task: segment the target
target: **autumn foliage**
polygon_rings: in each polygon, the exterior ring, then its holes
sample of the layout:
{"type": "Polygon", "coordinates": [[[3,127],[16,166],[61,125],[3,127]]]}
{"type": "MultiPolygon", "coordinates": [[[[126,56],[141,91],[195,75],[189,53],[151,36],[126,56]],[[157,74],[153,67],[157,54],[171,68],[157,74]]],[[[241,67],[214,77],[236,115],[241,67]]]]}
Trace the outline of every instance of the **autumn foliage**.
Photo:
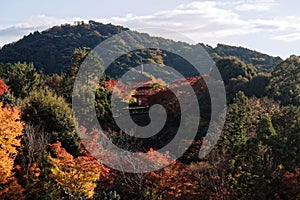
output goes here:
{"type": "Polygon", "coordinates": [[[299,193],[300,187],[300,169],[298,168],[296,168],[294,173],[292,172],[287,172],[289,171],[284,172],[283,177],[281,184],[280,191],[280,196],[285,197],[291,199],[299,199],[300,197],[300,191],[299,193]]]}
{"type": "Polygon", "coordinates": [[[55,156],[49,156],[49,161],[52,166],[50,170],[51,170],[51,176],[54,180],[60,190],[67,194],[71,194],[77,198],[84,196],[90,198],[94,195],[94,189],[96,186],[96,182],[99,178],[107,176],[109,170],[101,165],[96,159],[90,156],[80,156],[75,158],[70,154],[63,148],[62,149],[61,144],[62,143],[58,142],[50,145],[51,149],[55,154],[55,156]]]}
{"type": "MultiPolygon", "coordinates": [[[[207,75],[175,80],[168,80],[168,84],[145,73],[147,81],[140,85],[140,81],[127,85],[117,80],[106,77],[94,81],[97,86],[95,94],[90,95],[91,91],[83,87],[74,99],[82,99],[92,103],[85,106],[71,105],[72,87],[81,63],[88,54],[85,50],[75,50],[70,70],[62,75],[57,74],[46,76],[36,73],[33,65],[18,64],[0,68],[0,75],[9,85],[8,87],[0,78],[0,199],[101,199],[158,200],[229,199],[300,199],[300,112],[297,87],[299,82],[299,59],[293,58],[282,64],[270,75],[256,71],[253,67],[233,58],[222,59],[217,64],[223,76],[228,99],[228,106],[225,123],[217,143],[212,151],[204,158],[199,158],[199,149],[209,148],[203,137],[210,125],[213,131],[217,127],[211,122],[211,100],[206,82],[214,80],[212,75],[207,75]],[[142,122],[148,121],[147,110],[150,105],[161,104],[167,112],[167,121],[163,129],[151,138],[138,138],[128,135],[126,131],[116,127],[111,110],[113,100],[125,109],[134,110],[140,96],[146,99],[145,113],[129,113],[133,121],[142,122]],[[177,133],[178,125],[183,122],[180,115],[194,109],[191,96],[181,86],[191,86],[197,98],[201,112],[199,127],[193,142],[182,138],[177,144],[178,148],[187,143],[193,143],[180,158],[174,157],[174,152],[162,151],[162,147],[169,143],[177,133]],[[97,120],[87,115],[85,124],[80,124],[80,131],[76,130],[79,117],[72,112],[71,106],[82,112],[96,111],[97,120]],[[121,155],[110,149],[111,142],[123,150],[121,155]],[[100,123],[103,130],[99,131],[94,126],[89,126],[90,122],[100,123]],[[180,106],[179,97],[187,106],[180,106]],[[19,103],[20,109],[11,103],[19,103]],[[266,87],[270,78],[270,87],[266,87]],[[11,89],[13,96],[9,94],[11,89]]],[[[187,120],[187,129],[191,120],[187,120]]]]}
{"type": "Polygon", "coordinates": [[[4,94],[4,93],[9,91],[8,87],[9,88],[5,83],[4,83],[2,79],[0,79],[0,96],[4,94]]]}
{"type": "Polygon", "coordinates": [[[18,108],[14,107],[13,108],[9,107],[2,107],[2,103],[0,102],[0,143],[1,144],[0,149],[0,174],[1,178],[0,180],[0,184],[4,184],[7,182],[8,178],[12,176],[12,168],[13,170],[15,156],[18,154],[17,149],[20,145],[20,139],[19,137],[22,133],[22,128],[23,130],[22,124],[20,121],[20,117],[18,108]]]}
{"type": "Polygon", "coordinates": [[[13,176],[14,162],[16,156],[18,152],[17,149],[20,145],[20,137],[22,133],[23,126],[20,120],[20,113],[18,108],[9,106],[3,106],[2,102],[0,102],[0,178],[0,199],[10,196],[11,199],[20,198],[22,191],[21,187],[13,176]],[[16,190],[14,189],[19,188],[16,190]]]}

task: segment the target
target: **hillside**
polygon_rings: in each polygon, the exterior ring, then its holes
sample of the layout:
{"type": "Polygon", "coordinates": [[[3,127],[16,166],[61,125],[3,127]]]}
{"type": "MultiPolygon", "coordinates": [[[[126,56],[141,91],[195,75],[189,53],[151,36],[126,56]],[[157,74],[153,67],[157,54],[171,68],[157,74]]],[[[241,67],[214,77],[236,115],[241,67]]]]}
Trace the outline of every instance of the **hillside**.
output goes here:
{"type": "Polygon", "coordinates": [[[222,57],[226,57],[233,56],[237,57],[245,63],[254,65],[257,69],[259,69],[263,71],[270,71],[278,64],[283,60],[279,57],[276,57],[270,56],[266,54],[251,50],[246,48],[240,47],[231,46],[222,44],[218,44],[217,47],[213,48],[208,46],[207,45],[205,49],[212,54],[214,53],[222,57]]]}
{"type": "Polygon", "coordinates": [[[18,41],[3,48],[0,59],[16,63],[0,63],[0,175],[0,199],[87,199],[135,200],[148,199],[180,200],[199,199],[233,200],[246,199],[300,199],[300,57],[292,56],[284,61],[246,48],[229,46],[220,44],[215,48],[202,44],[191,45],[136,32],[132,32],[123,40],[110,42],[118,50],[110,51],[105,48],[104,53],[127,52],[113,61],[106,70],[106,74],[95,81],[89,81],[90,75],[108,58],[102,55],[103,61],[88,50],[112,35],[128,29],[122,27],[102,24],[91,21],[86,24],[56,26],[48,30],[31,34],[18,41]],[[216,67],[203,76],[197,76],[197,72],[187,60],[167,50],[174,48],[188,52],[188,56],[198,59],[196,48],[200,45],[204,47],[216,61],[216,67]],[[165,65],[174,67],[184,78],[173,76],[174,72],[151,66],[147,67],[146,63],[165,65]],[[81,74],[78,70],[88,55],[93,70],[81,74]],[[139,70],[132,70],[129,76],[121,77],[128,69],[141,64],[141,60],[145,64],[143,73],[139,70]],[[154,43],[156,48],[143,49],[138,40],[154,43]],[[216,69],[221,74],[224,86],[221,81],[215,81],[216,69]],[[128,47],[137,45],[142,49],[130,51],[128,47]],[[37,72],[33,64],[23,62],[33,62],[41,73],[37,72]],[[164,75],[162,79],[156,78],[155,74],[164,75]],[[64,70],[63,74],[51,74],[64,70]],[[273,69],[271,73],[260,72],[273,69]],[[76,81],[77,77],[83,78],[83,81],[76,81]],[[222,103],[212,101],[218,98],[222,103]],[[158,105],[164,109],[155,109],[158,105]]]}
{"type": "Polygon", "coordinates": [[[129,29],[120,26],[116,26],[109,24],[102,24],[91,21],[87,24],[78,24],[73,26],[68,24],[59,26],[55,26],[42,32],[37,31],[26,36],[14,43],[3,46],[0,52],[0,62],[8,62],[13,63],[19,61],[28,63],[33,62],[36,68],[47,74],[58,73],[63,71],[70,66],[72,54],[75,48],[86,47],[92,48],[108,37],[112,35],[129,29]]]}
{"type": "MultiPolygon", "coordinates": [[[[19,61],[28,63],[33,62],[38,71],[42,71],[47,74],[59,73],[65,71],[70,66],[72,54],[75,48],[93,48],[105,39],[113,35],[129,29],[123,27],[110,24],[104,24],[93,21],[89,21],[89,23],[78,23],[75,25],[71,25],[67,24],[53,27],[44,31],[31,33],[18,41],[4,46],[0,51],[0,62],[7,63],[14,63],[19,61]]],[[[216,48],[211,47],[207,45],[201,44],[217,61],[220,57],[235,56],[247,64],[253,64],[257,69],[261,69],[263,71],[271,71],[276,65],[282,61],[280,57],[274,57],[254,51],[244,48],[218,44],[216,48]]],[[[186,43],[178,42],[161,38],[147,36],[149,43],[158,42],[172,46],[181,45],[188,46],[188,48],[194,48],[194,45],[190,45],[186,43]]],[[[161,56],[165,64],[170,63],[169,56],[163,57],[161,53],[157,51],[158,56],[161,56]]],[[[125,64],[128,66],[133,66],[130,62],[125,64]]]]}

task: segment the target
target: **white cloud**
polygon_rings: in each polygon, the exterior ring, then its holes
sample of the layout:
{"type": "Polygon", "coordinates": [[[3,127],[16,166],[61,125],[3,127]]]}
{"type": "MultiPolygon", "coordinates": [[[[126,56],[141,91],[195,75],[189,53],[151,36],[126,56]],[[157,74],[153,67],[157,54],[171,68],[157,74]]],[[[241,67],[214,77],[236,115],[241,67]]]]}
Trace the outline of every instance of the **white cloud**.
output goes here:
{"type": "Polygon", "coordinates": [[[163,28],[168,28],[179,32],[191,37],[198,42],[209,42],[214,44],[229,37],[238,37],[243,35],[258,34],[269,34],[270,40],[274,39],[279,40],[288,41],[288,37],[292,41],[298,40],[297,34],[292,34],[280,35],[284,32],[297,32],[300,27],[300,18],[295,16],[290,16],[278,18],[272,17],[266,17],[263,15],[257,15],[257,12],[261,11],[265,11],[264,14],[278,4],[273,0],[241,0],[239,1],[198,1],[180,5],[174,9],[157,12],[152,15],[140,16],[131,14],[124,17],[116,17],[108,19],[104,19],[104,21],[124,25],[133,28],[141,28],[149,26],[155,26],[163,28]],[[251,17],[245,17],[241,11],[242,10],[253,10],[251,17]],[[233,9],[228,8],[230,5],[233,9]]]}
{"type": "Polygon", "coordinates": [[[41,31],[49,28],[55,25],[57,25],[67,23],[72,23],[75,21],[81,21],[84,19],[78,17],[62,19],[52,17],[44,15],[40,15],[36,16],[32,16],[26,19],[22,22],[11,26],[1,27],[0,28],[0,46],[4,46],[3,45],[11,42],[16,41],[22,37],[23,36],[35,31],[41,31]]]}
{"type": "Polygon", "coordinates": [[[236,4],[238,5],[235,8],[236,10],[241,11],[266,11],[270,10],[275,6],[278,4],[274,1],[276,0],[245,0],[243,1],[238,1],[236,4]]]}
{"type": "MultiPolygon", "coordinates": [[[[290,16],[283,18],[266,17],[263,15],[257,15],[258,12],[263,11],[266,13],[278,4],[273,0],[251,0],[219,1],[196,1],[179,5],[173,9],[158,11],[151,15],[137,15],[130,13],[124,16],[119,16],[103,19],[93,19],[105,23],[119,24],[134,29],[141,29],[149,27],[153,27],[166,28],[184,34],[197,42],[204,42],[213,45],[219,42],[226,42],[229,37],[237,37],[256,34],[269,34],[270,40],[294,41],[299,39],[300,17],[290,16]],[[246,16],[242,11],[251,10],[246,16]]],[[[75,18],[70,18],[60,19],[43,15],[31,17],[23,22],[9,27],[0,27],[0,45],[18,39],[24,35],[37,30],[43,30],[54,25],[69,23],[76,21],[86,21],[89,19],[75,18]]],[[[175,35],[172,39],[177,39],[175,35]]]]}
{"type": "Polygon", "coordinates": [[[151,27],[155,26],[162,28],[168,28],[187,35],[199,42],[207,41],[214,44],[227,37],[246,35],[261,32],[272,32],[276,30],[291,28],[292,24],[288,24],[284,21],[280,21],[275,19],[262,19],[256,18],[246,19],[242,14],[227,7],[230,6],[234,8],[237,6],[250,5],[257,6],[261,6],[260,10],[264,10],[276,4],[273,0],[242,0],[240,1],[197,1],[186,4],[182,4],[173,9],[169,10],[160,11],[151,15],[147,15],[139,16],[132,14],[127,15],[123,17],[115,17],[108,19],[101,19],[102,21],[115,23],[138,29],[138,28],[151,27]]]}
{"type": "Polygon", "coordinates": [[[219,2],[209,1],[202,1],[200,2],[193,2],[186,4],[182,4],[171,10],[160,11],[151,15],[143,16],[139,16],[131,14],[124,17],[115,17],[108,19],[100,19],[103,21],[127,26],[133,28],[155,27],[166,28],[183,33],[189,36],[197,33],[199,37],[192,37],[199,42],[204,40],[212,36],[218,38],[233,35],[248,34],[249,32],[253,32],[247,21],[242,20],[238,14],[233,12],[230,10],[219,7],[219,2]]]}
{"type": "Polygon", "coordinates": [[[273,39],[287,42],[291,42],[300,41],[300,32],[295,32],[297,33],[292,33],[288,34],[280,35],[273,37],[273,39]]]}
{"type": "Polygon", "coordinates": [[[59,24],[65,22],[65,20],[63,19],[59,19],[51,17],[44,15],[40,15],[36,16],[32,16],[27,19],[23,20],[25,21],[11,26],[4,27],[0,27],[0,31],[6,30],[9,29],[18,29],[22,30],[31,29],[38,29],[42,27],[47,27],[51,26],[55,24],[59,24]]]}

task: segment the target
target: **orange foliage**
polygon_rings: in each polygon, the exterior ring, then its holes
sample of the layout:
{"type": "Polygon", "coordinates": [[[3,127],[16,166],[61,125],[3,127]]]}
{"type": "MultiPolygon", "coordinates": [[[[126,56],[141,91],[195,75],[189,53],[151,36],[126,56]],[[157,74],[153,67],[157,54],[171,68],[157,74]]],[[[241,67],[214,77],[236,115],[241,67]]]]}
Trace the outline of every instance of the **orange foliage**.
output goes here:
{"type": "Polygon", "coordinates": [[[201,162],[193,163],[188,165],[178,162],[174,162],[163,169],[159,171],[148,173],[147,180],[149,186],[155,190],[157,194],[160,194],[158,199],[165,200],[181,199],[185,200],[194,199],[225,199],[229,194],[225,191],[223,193],[217,189],[222,181],[220,176],[214,172],[213,166],[206,162],[201,162]]]}
{"type": "Polygon", "coordinates": [[[24,199],[23,190],[24,192],[24,190],[20,184],[18,183],[16,178],[14,177],[13,177],[9,179],[9,183],[2,188],[0,190],[0,199],[18,200],[20,200],[24,199]]]}
{"type": "Polygon", "coordinates": [[[8,196],[10,200],[11,199],[22,199],[22,190],[21,186],[17,182],[13,175],[12,171],[14,167],[14,161],[16,156],[18,152],[16,148],[20,146],[20,135],[21,137],[23,127],[20,121],[20,116],[18,107],[3,107],[3,105],[0,101],[0,178],[0,198],[5,200],[8,196]]]}
{"type": "Polygon", "coordinates": [[[106,88],[109,92],[113,92],[114,88],[119,82],[119,81],[114,79],[110,79],[110,80],[100,83],[100,85],[106,88]]]}
{"type": "Polygon", "coordinates": [[[127,99],[129,98],[129,94],[127,93],[127,89],[126,85],[117,80],[113,79],[110,79],[110,80],[102,82],[99,85],[103,87],[108,91],[112,93],[114,92],[117,96],[123,99],[127,99]]]}
{"type": "Polygon", "coordinates": [[[141,153],[137,153],[137,157],[142,161],[140,164],[141,165],[148,168],[159,169],[164,167],[167,166],[172,163],[173,160],[169,154],[169,152],[161,153],[151,148],[150,149],[147,153],[148,154],[141,153]]]}
{"type": "Polygon", "coordinates": [[[15,156],[16,156],[18,152],[16,148],[20,146],[20,141],[19,136],[21,136],[23,127],[21,121],[20,123],[20,118],[19,109],[16,107],[1,107],[3,106],[1,102],[0,103],[0,175],[1,179],[0,180],[0,184],[6,184],[8,180],[12,175],[12,171],[14,163],[15,156]]]}
{"type": "MultiPolygon", "coordinates": [[[[139,163],[140,165],[139,170],[144,171],[142,170],[146,168],[151,169],[155,169],[162,168],[170,164],[173,159],[170,156],[168,152],[162,153],[158,152],[151,148],[149,149],[147,153],[136,153],[134,157],[126,155],[126,151],[122,157],[113,151],[108,151],[103,147],[110,144],[105,144],[103,138],[106,137],[104,133],[98,130],[94,130],[90,133],[86,133],[86,129],[83,127],[81,127],[81,134],[82,132],[81,138],[83,143],[88,143],[88,147],[86,151],[90,152],[91,155],[99,159],[104,163],[109,163],[129,169],[133,167],[133,163],[139,163]]],[[[121,132],[118,137],[125,139],[125,135],[124,137],[121,132]]]]}
{"type": "Polygon", "coordinates": [[[51,149],[56,155],[56,157],[49,156],[49,161],[52,165],[51,170],[52,174],[50,175],[55,181],[60,188],[77,197],[85,196],[89,198],[93,196],[96,185],[96,181],[101,177],[105,177],[108,175],[109,169],[100,164],[96,159],[90,156],[80,156],[75,158],[70,154],[62,147],[60,142],[56,142],[55,144],[50,145],[51,149]]]}
{"type": "Polygon", "coordinates": [[[158,180],[157,190],[160,195],[161,193],[162,199],[191,199],[196,197],[199,193],[200,192],[197,177],[184,164],[175,162],[165,168],[160,172],[155,173],[155,172],[150,173],[151,177],[158,180]]]}
{"type": "Polygon", "coordinates": [[[2,80],[1,78],[0,80],[0,96],[4,94],[5,92],[9,92],[9,88],[2,80]]]}

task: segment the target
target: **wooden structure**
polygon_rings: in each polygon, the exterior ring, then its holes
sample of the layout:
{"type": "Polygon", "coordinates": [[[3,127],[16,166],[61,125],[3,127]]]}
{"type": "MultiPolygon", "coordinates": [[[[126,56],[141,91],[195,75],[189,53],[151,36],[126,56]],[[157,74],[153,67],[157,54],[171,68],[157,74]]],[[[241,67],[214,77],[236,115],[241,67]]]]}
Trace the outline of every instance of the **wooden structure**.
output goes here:
{"type": "Polygon", "coordinates": [[[143,86],[141,87],[140,87],[136,89],[136,93],[133,95],[132,96],[132,97],[137,99],[137,106],[149,106],[148,101],[148,95],[150,94],[150,90],[154,88],[151,86],[143,86]]]}
{"type": "Polygon", "coordinates": [[[149,110],[149,105],[148,98],[150,93],[151,95],[151,91],[153,88],[154,87],[150,86],[145,85],[137,88],[135,94],[131,96],[136,99],[136,103],[135,105],[131,105],[129,109],[131,114],[143,114],[148,112],[149,110]]]}

